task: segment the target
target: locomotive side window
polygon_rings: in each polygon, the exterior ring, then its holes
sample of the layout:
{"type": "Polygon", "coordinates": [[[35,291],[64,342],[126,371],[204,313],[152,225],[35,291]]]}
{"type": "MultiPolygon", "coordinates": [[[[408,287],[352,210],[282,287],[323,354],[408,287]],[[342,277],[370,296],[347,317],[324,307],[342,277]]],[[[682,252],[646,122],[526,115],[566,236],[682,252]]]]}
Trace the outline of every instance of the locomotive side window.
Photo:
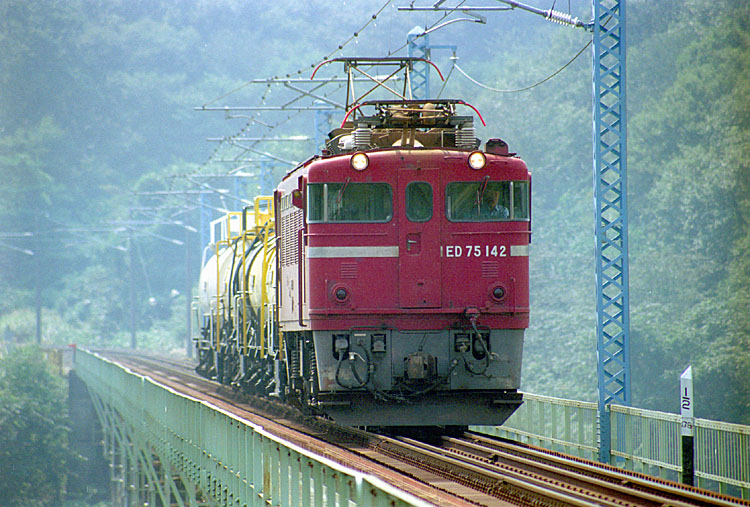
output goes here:
{"type": "Polygon", "coordinates": [[[431,184],[424,182],[412,182],[407,185],[405,198],[406,202],[406,215],[409,220],[413,222],[425,222],[431,220],[433,213],[433,194],[431,184]]]}
{"type": "Polygon", "coordinates": [[[340,183],[308,183],[308,222],[315,223],[324,223],[339,222],[346,223],[369,222],[389,222],[392,216],[392,187],[385,183],[352,183],[348,181],[340,183]]]}
{"type": "Polygon", "coordinates": [[[524,181],[520,181],[516,182],[512,182],[513,196],[513,215],[514,219],[529,219],[529,205],[528,198],[529,200],[528,182],[524,181]]]}
{"type": "Polygon", "coordinates": [[[486,179],[481,181],[469,182],[450,182],[446,188],[446,216],[450,221],[459,222],[518,220],[528,220],[528,181],[490,181],[486,179]]]}

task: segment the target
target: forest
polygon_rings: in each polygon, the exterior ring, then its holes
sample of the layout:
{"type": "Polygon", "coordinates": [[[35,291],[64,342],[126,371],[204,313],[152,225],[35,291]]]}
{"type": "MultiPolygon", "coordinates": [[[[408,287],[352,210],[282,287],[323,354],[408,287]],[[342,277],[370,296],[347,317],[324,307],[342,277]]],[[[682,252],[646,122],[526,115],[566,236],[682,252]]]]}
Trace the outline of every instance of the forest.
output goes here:
{"type": "MultiPolygon", "coordinates": [[[[307,159],[314,150],[315,113],[276,110],[290,98],[288,86],[259,81],[281,76],[309,79],[316,63],[338,56],[406,56],[406,34],[416,26],[433,27],[461,18],[429,33],[431,44],[456,47],[433,51],[433,59],[447,80],[431,75],[432,93],[474,104],[487,122],[478,137],[503,137],[533,170],[533,240],[531,251],[532,324],[526,335],[522,386],[527,392],[588,401],[596,401],[596,363],[592,164],[591,32],[550,23],[521,10],[487,13],[485,23],[460,13],[398,11],[409,2],[352,0],[336,2],[274,2],[146,0],[6,0],[0,3],[0,288],[0,343],[78,344],[82,346],[140,347],[184,353],[191,288],[196,284],[208,220],[218,217],[217,208],[233,208],[272,188],[293,162],[307,159]],[[232,113],[202,109],[261,105],[269,109],[232,113]]],[[[627,2],[628,173],[631,345],[634,406],[677,413],[680,372],[693,365],[697,417],[750,424],[750,41],[750,4],[742,0],[631,0],[627,2]]],[[[591,17],[591,2],[573,0],[555,5],[588,23],[591,17]]],[[[341,85],[320,90],[323,97],[343,101],[341,85]]],[[[548,9],[553,0],[528,0],[529,4],[548,9]]],[[[298,105],[315,105],[307,96],[298,105]]]]}

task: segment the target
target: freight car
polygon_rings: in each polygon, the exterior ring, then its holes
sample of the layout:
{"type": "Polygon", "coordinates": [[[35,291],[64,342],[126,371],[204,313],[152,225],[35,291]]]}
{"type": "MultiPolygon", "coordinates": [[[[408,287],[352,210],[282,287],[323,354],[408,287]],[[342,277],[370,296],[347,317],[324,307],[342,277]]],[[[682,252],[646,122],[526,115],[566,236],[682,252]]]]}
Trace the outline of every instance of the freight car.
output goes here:
{"type": "Polygon", "coordinates": [[[500,424],[523,402],[519,389],[524,331],[529,323],[528,259],[531,230],[531,173],[502,139],[489,139],[481,150],[474,128],[474,109],[461,100],[373,100],[352,106],[341,127],[331,132],[325,150],[289,171],[270,198],[257,199],[253,208],[225,216],[201,275],[196,313],[202,333],[195,338],[201,373],[246,391],[275,396],[346,425],[393,426],[500,424]]]}

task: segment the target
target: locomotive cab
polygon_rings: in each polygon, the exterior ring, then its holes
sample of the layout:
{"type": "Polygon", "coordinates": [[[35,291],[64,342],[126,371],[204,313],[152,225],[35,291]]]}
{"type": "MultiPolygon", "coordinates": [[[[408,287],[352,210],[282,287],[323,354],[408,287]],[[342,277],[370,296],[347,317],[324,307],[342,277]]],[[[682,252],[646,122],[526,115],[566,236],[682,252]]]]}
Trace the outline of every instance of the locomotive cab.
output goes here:
{"type": "Polygon", "coordinates": [[[482,152],[474,135],[473,117],[455,114],[464,101],[374,101],[357,105],[351,112],[372,105],[374,115],[348,119],[330,135],[326,151],[289,172],[276,191],[278,251],[278,323],[285,349],[288,395],[344,424],[394,426],[500,424],[518,407],[523,336],[529,318],[528,259],[530,235],[530,172],[499,138],[489,141],[482,152]]]}

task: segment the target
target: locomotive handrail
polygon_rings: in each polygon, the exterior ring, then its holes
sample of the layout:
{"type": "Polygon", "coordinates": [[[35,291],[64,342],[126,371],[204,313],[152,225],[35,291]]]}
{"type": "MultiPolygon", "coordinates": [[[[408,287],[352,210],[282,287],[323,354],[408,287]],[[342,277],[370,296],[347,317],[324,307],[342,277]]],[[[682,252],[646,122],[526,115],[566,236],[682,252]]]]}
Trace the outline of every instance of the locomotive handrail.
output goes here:
{"type": "MultiPolygon", "coordinates": [[[[240,329],[242,333],[242,340],[243,354],[247,355],[248,351],[247,334],[247,309],[246,298],[242,296],[247,292],[247,264],[245,254],[247,251],[247,234],[243,233],[242,238],[242,252],[240,276],[240,290],[238,296],[242,298],[242,320],[240,329]]],[[[246,216],[247,208],[244,208],[242,212],[242,226],[243,232],[246,232],[246,216]]]]}
{"type": "Polygon", "coordinates": [[[304,264],[303,266],[304,258],[304,242],[303,240],[304,230],[300,229],[298,232],[297,242],[298,268],[298,292],[299,304],[297,305],[299,309],[298,316],[298,322],[301,327],[306,327],[304,320],[302,300],[304,291],[303,290],[303,285],[302,281],[304,273],[304,264]]]}
{"type": "Polygon", "coordinates": [[[266,327],[264,307],[268,302],[267,278],[268,268],[268,264],[270,260],[269,250],[271,249],[269,239],[270,233],[274,224],[273,220],[269,220],[263,228],[261,233],[263,236],[263,256],[261,278],[261,307],[259,313],[260,342],[261,348],[261,357],[265,357],[265,341],[266,327]]]}

